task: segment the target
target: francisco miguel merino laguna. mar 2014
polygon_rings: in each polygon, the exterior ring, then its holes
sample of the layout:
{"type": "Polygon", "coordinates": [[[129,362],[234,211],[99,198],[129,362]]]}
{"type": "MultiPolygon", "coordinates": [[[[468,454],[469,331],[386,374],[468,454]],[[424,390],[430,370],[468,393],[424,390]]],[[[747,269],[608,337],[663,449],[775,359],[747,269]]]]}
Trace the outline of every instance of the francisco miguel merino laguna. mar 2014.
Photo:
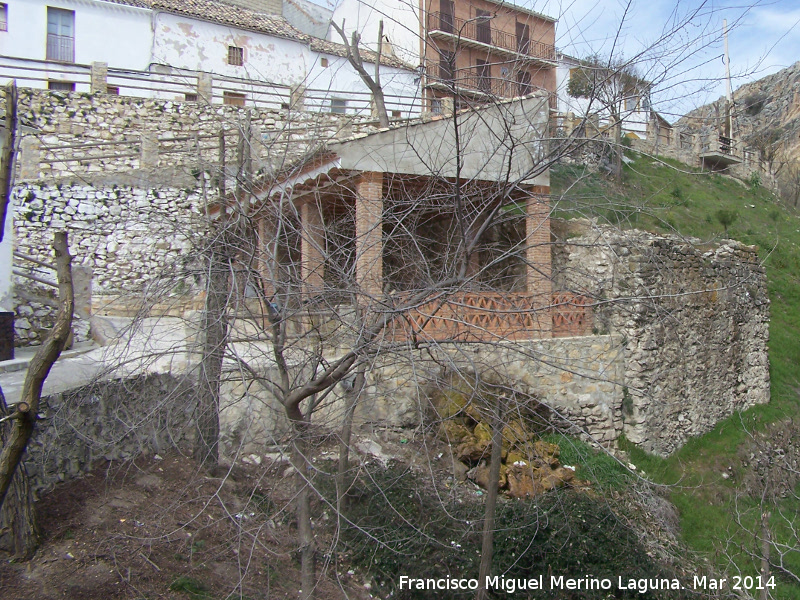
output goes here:
{"type": "MultiPolygon", "coordinates": [[[[674,578],[627,579],[622,577],[617,577],[616,582],[611,578],[598,578],[590,576],[575,578],[559,575],[550,575],[547,579],[543,574],[529,579],[505,578],[499,576],[487,577],[485,583],[487,589],[497,590],[512,594],[517,591],[553,590],[631,590],[642,594],[652,590],[679,590],[683,588],[679,580],[674,578]]],[[[437,591],[448,590],[476,590],[480,586],[477,578],[414,578],[403,575],[399,581],[400,589],[437,591]]]]}

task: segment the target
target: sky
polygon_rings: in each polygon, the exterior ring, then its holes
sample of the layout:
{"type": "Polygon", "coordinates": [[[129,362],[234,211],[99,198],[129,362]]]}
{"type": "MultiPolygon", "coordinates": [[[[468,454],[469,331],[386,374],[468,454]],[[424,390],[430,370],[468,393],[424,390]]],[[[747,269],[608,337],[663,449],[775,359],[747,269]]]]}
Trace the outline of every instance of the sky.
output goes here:
{"type": "Polygon", "coordinates": [[[688,0],[680,2],[656,0],[516,0],[518,4],[558,18],[557,47],[564,52],[580,57],[596,52],[605,57],[612,53],[632,60],[656,85],[656,107],[666,113],[681,114],[695,107],[717,99],[726,92],[723,36],[723,19],[727,20],[732,89],[790,66],[800,59],[800,0],[767,0],[747,2],[732,0],[688,0]]]}
{"type": "MultiPolygon", "coordinates": [[[[510,0],[509,2],[557,18],[557,49],[580,58],[595,53],[605,57],[611,55],[633,62],[643,76],[655,83],[654,107],[671,120],[698,106],[717,99],[726,92],[722,37],[723,19],[727,19],[729,49],[733,89],[789,66],[800,59],[800,0],[510,0]]],[[[311,0],[319,5],[332,7],[336,0],[311,0]]]]}

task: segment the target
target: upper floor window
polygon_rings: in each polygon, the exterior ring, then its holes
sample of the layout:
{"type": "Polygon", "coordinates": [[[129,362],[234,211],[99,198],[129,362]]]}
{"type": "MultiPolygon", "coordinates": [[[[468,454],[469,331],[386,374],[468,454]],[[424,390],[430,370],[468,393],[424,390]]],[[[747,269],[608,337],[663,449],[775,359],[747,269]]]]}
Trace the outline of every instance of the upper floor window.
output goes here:
{"type": "Polygon", "coordinates": [[[443,31],[452,33],[454,30],[454,4],[453,0],[440,0],[439,7],[440,10],[439,15],[439,28],[443,31]]]}
{"type": "Polygon", "coordinates": [[[347,110],[347,100],[343,99],[335,98],[330,99],[330,112],[333,114],[346,114],[347,110]]]}
{"type": "Polygon", "coordinates": [[[477,41],[483,43],[491,45],[492,44],[491,23],[491,19],[492,15],[491,12],[478,9],[476,12],[476,33],[477,41]]]}
{"type": "Polygon", "coordinates": [[[223,91],[223,104],[242,107],[245,106],[246,95],[242,93],[227,91],[223,91]]]}
{"type": "Polygon", "coordinates": [[[228,46],[228,64],[235,66],[243,66],[244,62],[244,50],[242,47],[232,46],[228,46]]]}
{"type": "Polygon", "coordinates": [[[55,91],[75,92],[75,83],[73,82],[57,80],[48,80],[48,90],[55,91]]]}
{"type": "Polygon", "coordinates": [[[8,31],[8,13],[7,4],[3,3],[0,3],[0,31],[8,31]]]}
{"type": "Polygon", "coordinates": [[[74,35],[75,15],[74,11],[50,7],[47,7],[47,35],[46,58],[48,60],[63,62],[74,62],[74,35]]]}
{"type": "Polygon", "coordinates": [[[516,22],[517,52],[521,54],[528,54],[530,50],[530,28],[528,24],[524,23],[516,22]]]}

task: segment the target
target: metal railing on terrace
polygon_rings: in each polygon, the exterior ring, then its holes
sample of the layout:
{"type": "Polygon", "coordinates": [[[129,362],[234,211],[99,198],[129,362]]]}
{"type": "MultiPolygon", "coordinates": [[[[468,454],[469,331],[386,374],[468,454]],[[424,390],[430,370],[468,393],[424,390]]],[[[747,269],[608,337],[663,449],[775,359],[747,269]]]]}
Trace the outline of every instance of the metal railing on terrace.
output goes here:
{"type": "Polygon", "coordinates": [[[74,38],[70,36],[66,36],[53,34],[47,34],[46,56],[47,60],[59,62],[65,62],[69,63],[74,62],[74,38]]]}
{"type": "MultiPolygon", "coordinates": [[[[47,88],[70,83],[74,91],[192,102],[196,101],[280,110],[290,108],[314,112],[330,112],[355,116],[369,115],[372,110],[372,99],[369,91],[306,88],[256,80],[167,67],[156,68],[148,72],[110,67],[98,69],[96,63],[89,65],[70,62],[33,60],[0,55],[0,78],[16,79],[20,87],[47,88]]],[[[417,93],[399,94],[386,90],[385,99],[390,118],[406,118],[415,116],[422,110],[421,99],[417,93]]]]}
{"type": "Polygon", "coordinates": [[[453,71],[435,63],[428,66],[426,72],[428,79],[428,84],[437,87],[442,87],[464,94],[476,93],[505,98],[528,95],[539,88],[529,83],[515,81],[505,78],[487,77],[479,68],[469,69],[458,69],[453,71]]]}
{"type": "Polygon", "coordinates": [[[427,25],[429,33],[434,34],[438,32],[455,36],[466,41],[472,41],[496,47],[505,51],[536,59],[553,62],[556,60],[556,53],[555,46],[526,38],[492,27],[491,19],[476,19],[464,20],[447,13],[431,12],[427,16],[427,25]]]}

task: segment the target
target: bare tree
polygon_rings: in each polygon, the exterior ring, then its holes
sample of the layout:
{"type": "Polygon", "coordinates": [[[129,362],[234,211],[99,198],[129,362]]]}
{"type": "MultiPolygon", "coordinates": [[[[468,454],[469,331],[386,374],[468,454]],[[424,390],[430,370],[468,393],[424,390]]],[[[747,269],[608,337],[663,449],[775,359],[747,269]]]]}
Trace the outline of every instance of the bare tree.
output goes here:
{"type": "Polygon", "coordinates": [[[364,66],[364,61],[359,47],[361,39],[359,32],[354,29],[349,42],[344,29],[345,22],[344,19],[341,26],[331,20],[332,26],[340,36],[345,47],[348,60],[371,92],[376,111],[381,127],[389,127],[389,122],[380,75],[380,70],[382,58],[383,38],[383,20],[379,21],[377,50],[374,59],[374,75],[370,75],[364,66]]]}
{"type": "Polygon", "coordinates": [[[607,125],[614,133],[612,151],[614,162],[612,171],[618,184],[622,182],[622,156],[623,152],[622,139],[623,122],[635,109],[643,98],[649,99],[649,84],[640,77],[634,64],[622,57],[613,57],[605,58],[595,54],[580,61],[580,66],[571,70],[567,91],[571,97],[587,100],[586,116],[589,120],[598,123],[607,119],[607,125]]]}
{"type": "MultiPolygon", "coordinates": [[[[18,482],[13,486],[18,467],[33,433],[38,414],[43,384],[55,362],[64,348],[70,334],[74,308],[74,300],[70,257],[66,232],[55,232],[53,245],[56,261],[59,286],[59,309],[55,325],[47,338],[32,359],[27,371],[20,401],[9,415],[4,401],[0,405],[2,420],[12,424],[9,432],[2,432],[3,447],[0,456],[0,509],[2,509],[10,488],[14,489],[14,500],[18,510],[14,517],[14,546],[17,552],[27,557],[32,555],[37,543],[32,537],[38,532],[30,505],[30,497],[24,473],[16,478],[18,482]]],[[[7,428],[6,423],[0,423],[0,427],[7,428]]]]}

